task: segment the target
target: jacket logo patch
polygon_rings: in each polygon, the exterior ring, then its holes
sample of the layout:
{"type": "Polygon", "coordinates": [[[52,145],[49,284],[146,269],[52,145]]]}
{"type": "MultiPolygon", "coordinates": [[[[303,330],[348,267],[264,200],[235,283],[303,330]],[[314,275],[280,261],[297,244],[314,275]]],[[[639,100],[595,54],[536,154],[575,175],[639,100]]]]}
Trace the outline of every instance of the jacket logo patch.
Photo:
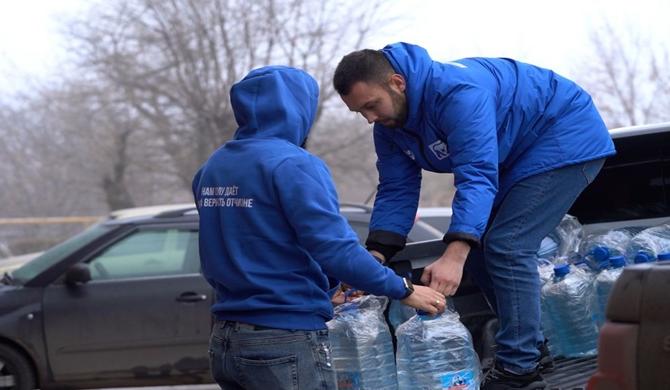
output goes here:
{"type": "Polygon", "coordinates": [[[410,159],[415,160],[415,157],[412,151],[408,149],[409,150],[405,150],[405,153],[410,159]]]}
{"type": "Polygon", "coordinates": [[[439,140],[438,140],[429,145],[430,150],[431,150],[438,160],[442,160],[449,156],[447,146],[443,141],[439,140]]]}

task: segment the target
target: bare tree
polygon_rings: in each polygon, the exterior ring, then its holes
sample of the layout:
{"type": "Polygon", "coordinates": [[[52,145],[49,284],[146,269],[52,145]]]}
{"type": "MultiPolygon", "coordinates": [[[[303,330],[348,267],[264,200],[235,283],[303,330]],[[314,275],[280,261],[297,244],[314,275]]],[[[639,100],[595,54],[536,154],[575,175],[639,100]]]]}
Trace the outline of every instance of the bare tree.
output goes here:
{"type": "Polygon", "coordinates": [[[607,24],[601,28],[593,31],[591,38],[594,56],[582,65],[579,71],[579,81],[591,94],[609,126],[616,127],[656,122],[666,120],[670,115],[670,78],[667,71],[670,65],[667,37],[656,37],[656,40],[642,38],[640,34],[632,30],[615,30],[611,25],[607,24]]]}
{"type": "Polygon", "coordinates": [[[195,170],[217,146],[230,138],[236,127],[228,95],[231,86],[252,68],[273,63],[301,67],[315,76],[321,87],[319,118],[324,103],[335,95],[331,85],[332,69],[344,52],[359,47],[377,24],[380,1],[368,2],[304,0],[267,0],[252,2],[241,0],[124,0],[95,8],[88,18],[72,25],[70,35],[82,67],[103,83],[116,86],[124,94],[127,105],[146,120],[155,142],[172,161],[174,174],[188,187],[195,170]]]}

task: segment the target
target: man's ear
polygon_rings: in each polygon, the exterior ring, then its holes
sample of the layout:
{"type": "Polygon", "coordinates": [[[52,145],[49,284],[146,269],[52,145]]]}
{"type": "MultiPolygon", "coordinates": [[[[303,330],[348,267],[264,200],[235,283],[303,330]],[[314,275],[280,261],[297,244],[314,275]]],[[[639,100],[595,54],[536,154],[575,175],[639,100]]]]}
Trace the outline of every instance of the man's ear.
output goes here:
{"type": "Polygon", "coordinates": [[[406,83],[404,77],[399,74],[395,73],[393,74],[392,74],[389,80],[390,86],[395,89],[401,92],[404,92],[406,88],[406,83]]]}

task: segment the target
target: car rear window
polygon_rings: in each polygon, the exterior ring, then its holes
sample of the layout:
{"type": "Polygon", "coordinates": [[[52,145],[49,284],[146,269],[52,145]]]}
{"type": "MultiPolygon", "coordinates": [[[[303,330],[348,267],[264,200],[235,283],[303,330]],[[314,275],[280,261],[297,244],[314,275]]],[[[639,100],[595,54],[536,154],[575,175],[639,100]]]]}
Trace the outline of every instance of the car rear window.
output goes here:
{"type": "Polygon", "coordinates": [[[607,159],[604,167],[596,179],[579,197],[569,212],[585,224],[640,219],[657,218],[670,216],[670,132],[662,132],[614,139],[617,151],[617,155],[607,159]]]}

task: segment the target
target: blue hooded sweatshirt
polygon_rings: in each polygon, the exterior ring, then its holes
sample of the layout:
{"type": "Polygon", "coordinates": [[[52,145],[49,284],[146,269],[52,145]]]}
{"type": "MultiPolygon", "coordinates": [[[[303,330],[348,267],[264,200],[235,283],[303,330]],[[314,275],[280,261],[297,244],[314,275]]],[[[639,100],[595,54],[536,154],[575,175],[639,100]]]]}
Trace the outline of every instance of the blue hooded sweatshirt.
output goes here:
{"type": "Polygon", "coordinates": [[[379,245],[401,248],[413,223],[419,198],[422,168],[434,172],[454,173],[456,192],[452,203],[453,217],[444,241],[459,238],[477,245],[485,229],[492,209],[500,202],[511,187],[522,179],[554,169],[613,155],[616,151],[607,129],[588,94],[576,84],[548,70],[509,59],[495,58],[470,58],[444,63],[434,62],[423,47],[398,42],[381,50],[396,72],[406,79],[407,120],[403,128],[387,128],[380,124],[374,124],[374,137],[380,182],[372,216],[368,246],[379,245]]]}
{"type": "Polygon", "coordinates": [[[329,294],[329,276],[376,295],[385,295],[398,299],[406,295],[402,279],[376,261],[359,243],[348,223],[340,214],[336,192],[328,169],[322,161],[299,146],[305,141],[315,116],[318,98],[318,86],[314,79],[303,71],[288,67],[272,66],[254,70],[231,88],[231,100],[238,127],[233,139],[215,151],[194,177],[193,190],[200,217],[200,252],[202,273],[216,291],[216,301],[211,311],[220,319],[237,321],[281,329],[313,330],[326,328],[325,322],[332,318],[332,307],[329,294]]]}

